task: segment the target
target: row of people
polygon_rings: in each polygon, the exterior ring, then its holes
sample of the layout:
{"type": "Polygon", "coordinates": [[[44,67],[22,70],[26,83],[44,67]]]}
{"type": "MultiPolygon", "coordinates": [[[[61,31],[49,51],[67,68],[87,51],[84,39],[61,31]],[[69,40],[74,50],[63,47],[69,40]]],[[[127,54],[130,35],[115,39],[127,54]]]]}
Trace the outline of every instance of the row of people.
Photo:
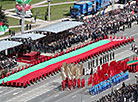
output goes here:
{"type": "Polygon", "coordinates": [[[17,59],[14,55],[12,58],[10,58],[4,55],[1,55],[0,58],[0,69],[6,69],[6,68],[10,69],[16,66],[17,64],[17,59]]]}
{"type": "Polygon", "coordinates": [[[137,91],[138,85],[137,84],[127,85],[126,87],[125,83],[123,83],[121,88],[117,89],[119,90],[113,90],[115,91],[111,94],[106,95],[101,98],[95,102],[111,102],[112,99],[112,102],[137,102],[138,98],[138,89],[137,91]]]}
{"type": "MultiPolygon", "coordinates": [[[[130,13],[132,12],[133,6],[130,6],[132,9],[122,8],[124,9],[119,9],[112,11],[110,11],[106,13],[103,15],[94,15],[94,16],[83,21],[84,23],[84,24],[69,30],[68,32],[64,32],[67,34],[62,34],[64,35],[57,38],[56,36],[55,40],[52,41],[54,42],[49,43],[48,44],[47,39],[44,39],[38,43],[36,45],[38,49],[45,49],[44,52],[54,52],[58,50],[60,50],[62,51],[67,48],[73,46],[71,45],[76,44],[80,42],[83,42],[89,39],[89,38],[92,39],[92,40],[105,35],[110,34],[114,34],[120,31],[121,26],[124,31],[127,24],[128,28],[131,28],[132,24],[132,22],[137,21],[138,21],[138,18],[136,14],[130,13]]],[[[54,39],[54,37],[50,38],[49,36],[49,39],[54,39]]]]}

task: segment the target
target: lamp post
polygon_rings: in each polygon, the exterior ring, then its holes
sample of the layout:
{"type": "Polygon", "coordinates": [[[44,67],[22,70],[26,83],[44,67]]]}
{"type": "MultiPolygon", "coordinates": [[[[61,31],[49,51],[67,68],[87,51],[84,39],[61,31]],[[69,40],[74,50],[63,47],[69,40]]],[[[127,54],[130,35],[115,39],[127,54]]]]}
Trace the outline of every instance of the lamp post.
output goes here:
{"type": "Polygon", "coordinates": [[[21,34],[25,33],[24,32],[24,21],[25,9],[25,5],[24,0],[23,1],[22,6],[23,8],[21,17],[22,21],[21,25],[22,24],[21,30],[21,34]]]}
{"type": "Polygon", "coordinates": [[[50,21],[50,4],[51,0],[48,0],[48,21],[50,21]]]}
{"type": "Polygon", "coordinates": [[[114,9],[114,0],[112,0],[112,12],[114,9]]]}

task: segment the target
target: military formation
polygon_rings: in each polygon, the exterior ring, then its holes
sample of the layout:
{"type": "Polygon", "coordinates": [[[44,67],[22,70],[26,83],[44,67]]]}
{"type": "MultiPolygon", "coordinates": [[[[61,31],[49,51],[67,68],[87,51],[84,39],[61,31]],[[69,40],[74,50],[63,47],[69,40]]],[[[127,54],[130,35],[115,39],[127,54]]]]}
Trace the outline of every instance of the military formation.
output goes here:
{"type": "Polygon", "coordinates": [[[138,48],[137,44],[132,44],[131,46],[131,50],[136,53],[138,54],[138,48]]]}
{"type": "Polygon", "coordinates": [[[95,56],[87,61],[85,62],[84,63],[84,75],[89,75],[95,73],[97,71],[97,67],[103,65],[103,64],[114,60],[115,58],[115,53],[113,52],[109,52],[99,55],[95,56]]]}

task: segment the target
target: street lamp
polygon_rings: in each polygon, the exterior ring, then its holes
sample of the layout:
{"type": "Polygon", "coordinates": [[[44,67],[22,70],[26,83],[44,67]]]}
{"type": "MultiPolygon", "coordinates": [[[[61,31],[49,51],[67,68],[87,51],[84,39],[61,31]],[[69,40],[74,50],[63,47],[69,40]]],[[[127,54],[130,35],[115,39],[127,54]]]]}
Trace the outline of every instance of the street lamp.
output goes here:
{"type": "Polygon", "coordinates": [[[21,25],[22,23],[21,32],[23,35],[24,31],[24,21],[25,9],[25,4],[24,0],[23,0],[22,7],[23,8],[21,17],[22,21],[22,22],[21,25]]]}
{"type": "Polygon", "coordinates": [[[50,4],[51,0],[48,0],[48,21],[50,21],[50,4]]]}
{"type": "Polygon", "coordinates": [[[114,0],[112,0],[112,12],[114,9],[114,0]]]}

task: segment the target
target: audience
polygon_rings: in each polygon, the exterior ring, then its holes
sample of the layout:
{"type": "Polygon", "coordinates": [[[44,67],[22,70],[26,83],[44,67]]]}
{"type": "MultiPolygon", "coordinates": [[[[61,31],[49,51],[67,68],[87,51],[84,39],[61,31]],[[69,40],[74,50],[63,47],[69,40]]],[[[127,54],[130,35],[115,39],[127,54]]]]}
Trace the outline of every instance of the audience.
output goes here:
{"type": "Polygon", "coordinates": [[[119,31],[121,30],[120,28],[121,26],[123,31],[124,30],[125,30],[127,24],[127,28],[131,28],[132,24],[132,22],[137,21],[138,23],[138,17],[135,12],[133,15],[132,11],[135,9],[136,12],[137,8],[136,9],[135,4],[130,5],[132,6],[125,7],[122,9],[117,9],[112,12],[111,10],[103,15],[95,15],[92,17],[85,20],[83,20],[84,24],[69,30],[70,31],[63,32],[63,34],[59,34],[56,36],[52,36],[44,39],[36,43],[35,46],[39,49],[44,52],[50,52],[54,53],[59,50],[62,51],[67,48],[73,46],[71,45],[76,44],[80,42],[84,42],[89,39],[95,39],[98,37],[104,37],[104,35],[111,34],[115,34],[119,31]],[[52,41],[49,41],[50,40],[52,41]]]}
{"type": "MultiPolygon", "coordinates": [[[[126,85],[128,86],[122,85],[122,87],[120,89],[116,90],[115,89],[112,95],[112,102],[137,102],[138,100],[138,85],[134,84],[130,85],[126,85]]],[[[109,94],[105,96],[96,101],[97,102],[111,102],[111,94],[109,94]]]]}
{"type": "Polygon", "coordinates": [[[14,55],[12,58],[10,58],[2,54],[0,56],[0,71],[2,69],[6,69],[6,68],[10,69],[16,66],[17,64],[17,59],[14,55]]]}

